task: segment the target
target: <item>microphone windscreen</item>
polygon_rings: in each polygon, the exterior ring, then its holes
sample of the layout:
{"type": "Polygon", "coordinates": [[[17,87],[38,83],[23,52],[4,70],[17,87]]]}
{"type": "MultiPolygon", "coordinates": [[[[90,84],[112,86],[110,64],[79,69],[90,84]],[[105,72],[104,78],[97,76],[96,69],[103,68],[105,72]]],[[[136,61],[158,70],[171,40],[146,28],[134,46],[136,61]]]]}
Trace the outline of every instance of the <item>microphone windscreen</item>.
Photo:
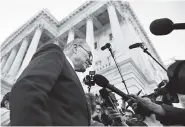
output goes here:
{"type": "Polygon", "coordinates": [[[106,87],[109,83],[109,82],[104,76],[97,74],[93,77],[94,82],[99,86],[104,87],[106,87]]]}
{"type": "Polygon", "coordinates": [[[101,50],[105,50],[106,48],[110,48],[111,44],[110,43],[106,43],[105,45],[101,47],[101,50]]]}
{"type": "Polygon", "coordinates": [[[136,48],[142,46],[144,44],[142,43],[137,43],[130,45],[129,48],[130,49],[136,48]]]}
{"type": "Polygon", "coordinates": [[[105,50],[107,48],[104,46],[100,48],[102,49],[100,50],[105,50]]]}
{"type": "Polygon", "coordinates": [[[170,33],[171,31],[172,33],[173,27],[173,23],[170,19],[166,18],[161,18],[163,19],[157,19],[153,21],[150,25],[150,30],[152,34],[157,35],[165,35],[170,33]]]}

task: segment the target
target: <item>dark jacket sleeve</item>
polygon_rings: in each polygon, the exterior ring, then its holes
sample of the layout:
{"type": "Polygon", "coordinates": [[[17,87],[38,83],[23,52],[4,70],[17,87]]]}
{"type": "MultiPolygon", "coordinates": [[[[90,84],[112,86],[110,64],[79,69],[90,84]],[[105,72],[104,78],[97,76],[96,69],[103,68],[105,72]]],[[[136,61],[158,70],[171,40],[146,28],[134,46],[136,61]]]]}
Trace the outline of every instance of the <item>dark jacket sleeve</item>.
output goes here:
{"type": "Polygon", "coordinates": [[[57,45],[53,44],[50,44],[43,47],[38,51],[35,53],[31,61],[24,71],[23,72],[13,87],[11,91],[10,100],[10,115],[11,125],[14,126],[22,126],[20,125],[27,126],[52,125],[52,122],[51,117],[48,111],[47,103],[48,99],[48,94],[54,86],[56,82],[62,71],[63,65],[64,55],[63,53],[57,45]]]}
{"type": "Polygon", "coordinates": [[[162,106],[165,111],[165,117],[164,115],[165,119],[167,119],[171,124],[172,125],[185,125],[185,109],[178,108],[170,106],[164,104],[163,106],[162,104],[162,106]]]}

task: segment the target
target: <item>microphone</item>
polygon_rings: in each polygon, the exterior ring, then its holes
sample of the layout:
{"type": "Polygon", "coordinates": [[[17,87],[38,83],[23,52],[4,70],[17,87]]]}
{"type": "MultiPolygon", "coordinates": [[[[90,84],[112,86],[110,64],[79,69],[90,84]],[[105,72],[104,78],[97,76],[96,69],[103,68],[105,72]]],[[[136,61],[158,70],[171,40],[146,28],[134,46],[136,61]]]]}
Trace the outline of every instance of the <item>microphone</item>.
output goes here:
{"type": "MultiPolygon", "coordinates": [[[[128,101],[130,98],[130,96],[129,96],[120,90],[113,86],[114,85],[109,84],[109,82],[104,76],[97,74],[93,77],[94,82],[99,86],[105,88],[107,88],[119,95],[126,101],[128,101]]],[[[143,102],[137,100],[136,102],[138,103],[137,109],[135,109],[135,112],[142,115],[143,116],[150,116],[152,112],[143,102]]]]}
{"type": "Polygon", "coordinates": [[[104,88],[108,88],[112,91],[119,95],[126,101],[130,99],[130,97],[126,94],[112,85],[110,84],[109,83],[109,82],[104,76],[97,74],[93,77],[94,82],[99,86],[104,88]]]}
{"type": "Polygon", "coordinates": [[[129,49],[137,48],[143,46],[143,43],[136,43],[131,45],[130,44],[129,49]]]}
{"type": "Polygon", "coordinates": [[[150,30],[152,34],[157,35],[166,35],[170,33],[175,29],[177,30],[180,29],[185,29],[185,23],[180,23],[174,24],[170,19],[166,18],[161,18],[163,19],[157,19],[153,21],[150,25],[150,30]]]}
{"type": "Polygon", "coordinates": [[[106,43],[105,45],[101,47],[101,49],[102,51],[108,48],[110,48],[111,44],[110,43],[106,43]]]}

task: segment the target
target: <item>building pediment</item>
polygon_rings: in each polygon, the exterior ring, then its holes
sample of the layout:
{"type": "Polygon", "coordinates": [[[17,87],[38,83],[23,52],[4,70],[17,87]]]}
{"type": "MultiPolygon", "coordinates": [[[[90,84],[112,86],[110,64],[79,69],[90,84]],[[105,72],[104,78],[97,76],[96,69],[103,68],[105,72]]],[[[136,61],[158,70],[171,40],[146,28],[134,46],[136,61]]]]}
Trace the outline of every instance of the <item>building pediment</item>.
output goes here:
{"type": "Polygon", "coordinates": [[[54,25],[52,26],[56,28],[57,31],[65,22],[66,22],[74,16],[85,8],[94,1],[89,1],[85,3],[73,12],[63,19],[64,20],[59,21],[50,13],[48,9],[43,9],[39,12],[23,25],[14,32],[3,42],[1,46],[1,50],[11,41],[12,41],[22,32],[28,27],[34,23],[34,22],[38,22],[37,21],[42,19],[47,20],[48,23],[54,25]]]}
{"type": "MultiPolygon", "coordinates": [[[[67,33],[70,28],[70,27],[75,26],[76,28],[77,33],[78,37],[83,38],[85,37],[85,21],[79,21],[81,20],[85,20],[85,18],[83,18],[86,17],[90,14],[83,14],[86,16],[83,16],[85,17],[79,17],[80,20],[75,22],[71,22],[74,18],[76,16],[81,13],[91,5],[95,8],[99,5],[101,8],[100,10],[96,11],[93,12],[91,8],[90,10],[92,11],[88,11],[94,15],[93,20],[95,20],[94,24],[94,28],[95,32],[98,28],[100,29],[109,22],[106,8],[107,4],[107,1],[100,2],[100,1],[90,1],[86,2],[70,14],[66,17],[63,20],[59,21],[47,10],[49,9],[44,9],[42,10],[34,16],[17,30],[10,35],[2,44],[1,47],[1,51],[5,49],[5,47],[18,38],[18,36],[25,32],[29,27],[36,23],[42,22],[47,23],[48,28],[52,29],[48,31],[53,31],[55,37],[59,37],[65,40],[63,41],[66,41],[67,37],[67,33]],[[70,26],[66,25],[69,21],[70,26]],[[97,6],[93,6],[96,5],[97,3],[97,6]]],[[[161,60],[159,56],[157,55],[156,51],[153,47],[153,46],[146,33],[142,27],[135,14],[130,6],[128,2],[118,1],[113,3],[115,4],[114,5],[118,7],[117,11],[119,16],[117,17],[124,17],[124,14],[121,12],[129,13],[132,18],[132,23],[133,21],[135,25],[139,31],[139,33],[143,35],[146,39],[146,40],[149,44],[150,47],[157,56],[156,56],[161,63],[161,60]]]]}

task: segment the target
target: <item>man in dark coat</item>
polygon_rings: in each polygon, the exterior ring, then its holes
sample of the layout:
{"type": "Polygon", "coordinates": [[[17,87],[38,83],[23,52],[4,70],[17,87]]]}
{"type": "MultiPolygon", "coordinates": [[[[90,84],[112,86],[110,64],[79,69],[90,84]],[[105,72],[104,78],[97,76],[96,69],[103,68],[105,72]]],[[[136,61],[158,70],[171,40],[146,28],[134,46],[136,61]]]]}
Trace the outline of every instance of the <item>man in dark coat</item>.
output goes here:
{"type": "Polygon", "coordinates": [[[84,40],[80,39],[75,39],[75,40],[66,45],[66,47],[63,54],[62,49],[58,45],[54,44],[49,44],[45,45],[38,50],[33,56],[30,62],[16,82],[11,91],[10,100],[10,118],[12,126],[86,126],[90,125],[90,116],[87,105],[85,94],[80,81],[75,71],[84,72],[92,63],[92,54],[88,45],[84,40]]]}

